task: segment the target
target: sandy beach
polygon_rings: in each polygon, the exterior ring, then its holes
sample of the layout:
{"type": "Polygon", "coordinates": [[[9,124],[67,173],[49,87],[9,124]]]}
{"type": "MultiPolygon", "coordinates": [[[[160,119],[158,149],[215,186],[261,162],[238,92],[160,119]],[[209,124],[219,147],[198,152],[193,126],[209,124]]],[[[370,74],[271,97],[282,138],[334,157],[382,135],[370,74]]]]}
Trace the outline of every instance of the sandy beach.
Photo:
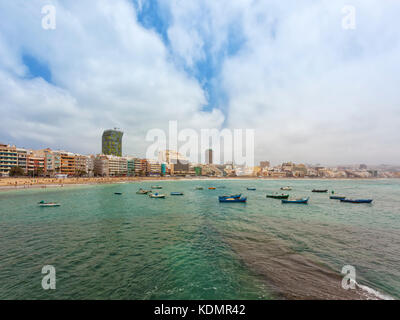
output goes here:
{"type": "Polygon", "coordinates": [[[196,177],[183,177],[173,176],[163,177],[156,176],[152,177],[73,177],[64,179],[60,179],[44,177],[30,178],[32,177],[6,177],[0,178],[0,191],[25,189],[36,188],[60,187],[82,185],[107,184],[123,183],[147,181],[177,181],[192,180],[196,181],[229,180],[283,180],[281,181],[290,180],[380,180],[385,178],[329,178],[293,178],[259,177],[251,177],[247,176],[237,177],[208,177],[204,176],[196,177]]]}

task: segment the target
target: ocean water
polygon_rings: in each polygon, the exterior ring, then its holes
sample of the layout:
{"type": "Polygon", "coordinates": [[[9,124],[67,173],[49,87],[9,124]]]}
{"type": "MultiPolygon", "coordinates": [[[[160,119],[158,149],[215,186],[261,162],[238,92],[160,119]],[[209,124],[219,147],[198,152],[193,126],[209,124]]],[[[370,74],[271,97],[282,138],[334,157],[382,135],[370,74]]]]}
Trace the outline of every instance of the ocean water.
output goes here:
{"type": "Polygon", "coordinates": [[[235,180],[201,181],[188,180],[99,185],[8,191],[0,192],[0,299],[333,299],[374,298],[379,291],[380,297],[400,298],[400,180],[235,180]],[[311,196],[309,205],[283,205],[280,200],[266,199],[266,193],[280,192],[279,188],[287,185],[294,187],[289,193],[295,197],[311,196]],[[361,205],[349,204],[329,199],[329,194],[310,193],[313,188],[325,188],[352,198],[374,198],[373,204],[361,205]],[[360,290],[343,290],[341,270],[344,265],[354,266],[360,290]],[[43,290],[41,269],[44,265],[53,265],[56,269],[56,290],[43,290]],[[168,194],[166,199],[154,199],[135,193],[139,187],[148,188],[155,183],[164,187],[157,192],[168,194]],[[249,198],[247,203],[219,203],[217,195],[241,193],[249,198]],[[41,200],[59,202],[60,208],[39,208],[36,203],[41,200]],[[171,191],[183,191],[185,196],[168,196],[171,191]],[[256,191],[245,190],[249,186],[256,186],[256,191]],[[205,190],[195,190],[195,186],[203,186],[205,190]],[[208,186],[216,186],[217,190],[208,190],[208,186]]]}

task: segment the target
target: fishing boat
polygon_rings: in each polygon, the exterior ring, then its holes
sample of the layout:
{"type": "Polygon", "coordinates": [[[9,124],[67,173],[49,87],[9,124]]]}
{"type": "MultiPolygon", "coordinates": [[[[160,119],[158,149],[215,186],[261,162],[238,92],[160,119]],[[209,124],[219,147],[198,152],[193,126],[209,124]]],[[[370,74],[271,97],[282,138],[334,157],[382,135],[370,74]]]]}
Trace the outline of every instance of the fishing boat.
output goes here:
{"type": "Polygon", "coordinates": [[[247,190],[254,191],[257,189],[254,187],[247,187],[247,190]]]}
{"type": "Polygon", "coordinates": [[[266,195],[267,198],[280,199],[287,199],[289,198],[289,194],[269,194],[271,195],[266,195]]]}
{"type": "Polygon", "coordinates": [[[182,192],[172,192],[169,194],[173,196],[174,195],[184,195],[184,193],[182,192]]]}
{"type": "Polygon", "coordinates": [[[196,187],[195,190],[203,190],[205,188],[201,187],[196,187]]]}
{"type": "Polygon", "coordinates": [[[359,204],[364,203],[372,203],[373,200],[371,199],[343,199],[339,201],[349,203],[355,203],[359,204]]]}
{"type": "Polygon", "coordinates": [[[162,189],[162,187],[160,186],[151,186],[152,189],[162,189]]]}
{"type": "Polygon", "coordinates": [[[211,190],[215,190],[217,188],[213,187],[209,187],[208,189],[211,190]]]}
{"type": "Polygon", "coordinates": [[[37,204],[41,207],[59,207],[60,205],[61,204],[50,202],[48,203],[42,200],[43,201],[41,201],[37,204]]]}
{"type": "Polygon", "coordinates": [[[326,189],[313,189],[312,192],[317,193],[325,193],[329,191],[326,189]]]}
{"type": "Polygon", "coordinates": [[[347,198],[344,196],[330,196],[330,199],[337,200],[343,200],[347,198]]]}
{"type": "Polygon", "coordinates": [[[292,204],[307,204],[309,199],[310,198],[302,198],[300,199],[282,199],[282,203],[285,204],[283,203],[287,204],[285,203],[292,204]]]}
{"type": "Polygon", "coordinates": [[[150,198],[165,198],[165,195],[163,194],[153,193],[155,194],[151,193],[149,195],[150,198]]]}
{"type": "Polygon", "coordinates": [[[241,194],[236,194],[238,195],[229,195],[219,196],[219,199],[234,198],[240,198],[241,196],[241,194]]]}
{"type": "Polygon", "coordinates": [[[292,190],[292,187],[288,186],[284,187],[281,187],[280,189],[285,191],[289,191],[292,190]]]}
{"type": "Polygon", "coordinates": [[[151,192],[150,190],[145,190],[141,188],[135,193],[138,194],[147,194],[151,192]]]}
{"type": "Polygon", "coordinates": [[[247,201],[247,197],[235,198],[229,197],[231,198],[221,198],[220,196],[219,201],[220,202],[241,202],[243,203],[247,201]]]}
{"type": "Polygon", "coordinates": [[[122,193],[120,192],[114,192],[115,195],[122,195],[122,193]]]}

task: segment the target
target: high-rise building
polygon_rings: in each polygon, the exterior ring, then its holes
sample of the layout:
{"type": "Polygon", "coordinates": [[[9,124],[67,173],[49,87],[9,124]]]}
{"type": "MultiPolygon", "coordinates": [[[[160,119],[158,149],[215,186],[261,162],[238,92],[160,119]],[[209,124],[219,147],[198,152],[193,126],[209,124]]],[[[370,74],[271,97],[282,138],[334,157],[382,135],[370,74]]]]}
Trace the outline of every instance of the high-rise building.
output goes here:
{"type": "Polygon", "coordinates": [[[103,131],[102,140],[102,154],[107,155],[122,156],[122,140],[123,132],[119,130],[116,128],[112,129],[103,131]]]}
{"type": "Polygon", "coordinates": [[[213,164],[213,151],[212,149],[208,149],[205,151],[206,159],[206,164],[213,164]]]}

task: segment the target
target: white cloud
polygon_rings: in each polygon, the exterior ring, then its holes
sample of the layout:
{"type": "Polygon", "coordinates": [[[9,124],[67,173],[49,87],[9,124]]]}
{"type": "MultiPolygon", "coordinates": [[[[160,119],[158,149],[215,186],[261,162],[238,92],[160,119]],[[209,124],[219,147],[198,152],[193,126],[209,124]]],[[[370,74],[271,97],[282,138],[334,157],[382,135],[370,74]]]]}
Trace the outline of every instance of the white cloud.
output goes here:
{"type": "Polygon", "coordinates": [[[219,127],[223,121],[223,115],[219,111],[207,112],[201,111],[203,105],[207,103],[203,92],[197,81],[176,68],[170,60],[168,52],[157,34],[142,27],[137,23],[134,8],[129,2],[122,1],[93,1],[81,3],[72,2],[57,2],[57,29],[53,31],[46,31],[40,28],[40,16],[41,1],[32,1],[23,6],[17,1],[1,5],[4,30],[3,37],[17,41],[19,52],[26,51],[48,64],[51,68],[53,85],[39,79],[23,79],[3,73],[0,90],[4,92],[3,102],[9,112],[7,118],[9,125],[2,127],[1,133],[15,137],[17,141],[35,142],[44,146],[61,146],[72,151],[87,152],[99,152],[102,129],[118,126],[125,130],[124,143],[124,153],[144,154],[147,143],[143,141],[147,130],[155,127],[166,128],[169,120],[177,120],[185,127],[201,128],[206,126],[219,127]],[[18,21],[15,29],[8,28],[14,21],[18,21]]]}
{"type": "MultiPolygon", "coordinates": [[[[218,44],[226,44],[231,35],[227,30],[232,26],[241,25],[241,35],[244,39],[240,49],[235,55],[225,57],[218,80],[227,96],[227,127],[255,128],[257,159],[270,159],[276,162],[286,160],[329,163],[367,162],[371,163],[398,162],[400,156],[398,128],[400,124],[400,94],[398,88],[400,77],[400,47],[398,39],[400,2],[370,0],[365,1],[355,1],[357,25],[356,30],[343,30],[341,22],[343,17],[341,9],[347,3],[343,1],[289,1],[236,1],[233,5],[217,1],[204,1],[200,13],[190,9],[179,13],[173,21],[172,29],[190,30],[194,28],[202,31],[203,41],[212,39],[218,44]],[[208,19],[201,19],[205,11],[208,19]]],[[[176,2],[171,3],[171,14],[175,15],[176,2]]],[[[171,39],[172,44],[180,39],[171,39]]],[[[192,58],[199,57],[197,52],[192,58]]],[[[185,57],[188,62],[192,57],[185,57]]]]}
{"type": "Polygon", "coordinates": [[[157,32],[143,28],[137,21],[134,7],[127,0],[112,1],[55,1],[57,12],[57,28],[54,32],[41,29],[41,1],[10,1],[0,3],[0,87],[2,108],[7,108],[7,125],[1,126],[0,136],[13,137],[18,141],[60,145],[73,151],[99,152],[101,129],[117,126],[125,129],[124,150],[129,153],[145,151],[144,135],[149,128],[167,128],[168,120],[178,120],[183,128],[221,127],[223,121],[228,128],[254,128],[256,133],[256,160],[269,159],[275,162],[287,160],[328,163],[361,162],[397,162],[400,156],[398,128],[400,124],[400,97],[398,86],[400,75],[400,47],[398,35],[400,5],[399,1],[355,0],[357,25],[355,30],[343,30],[341,25],[343,1],[210,1],[171,1],[159,0],[160,8],[167,10],[169,47],[165,46],[157,32]],[[221,71],[214,79],[209,79],[226,97],[226,105],[217,106],[226,112],[226,118],[217,108],[210,112],[201,111],[207,96],[196,79],[183,72],[187,67],[195,69],[198,62],[205,62],[221,71]],[[27,71],[20,59],[21,53],[25,51],[47,63],[51,69],[53,85],[41,80],[23,78],[27,71]],[[233,42],[239,50],[230,51],[233,42]]]}

